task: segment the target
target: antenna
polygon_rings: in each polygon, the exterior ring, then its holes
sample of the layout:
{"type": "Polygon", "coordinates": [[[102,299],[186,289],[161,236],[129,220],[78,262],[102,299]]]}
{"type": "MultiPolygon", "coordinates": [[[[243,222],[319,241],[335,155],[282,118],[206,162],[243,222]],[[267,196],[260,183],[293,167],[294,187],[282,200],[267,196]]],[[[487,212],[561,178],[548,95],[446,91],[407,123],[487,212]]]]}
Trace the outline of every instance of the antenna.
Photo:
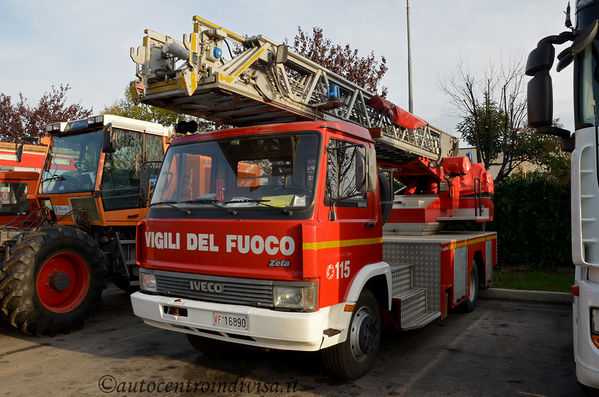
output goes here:
{"type": "Polygon", "coordinates": [[[571,10],[570,3],[568,0],[568,4],[567,7],[565,11],[566,16],[565,25],[568,28],[572,29],[572,24],[570,14],[571,10]]]}

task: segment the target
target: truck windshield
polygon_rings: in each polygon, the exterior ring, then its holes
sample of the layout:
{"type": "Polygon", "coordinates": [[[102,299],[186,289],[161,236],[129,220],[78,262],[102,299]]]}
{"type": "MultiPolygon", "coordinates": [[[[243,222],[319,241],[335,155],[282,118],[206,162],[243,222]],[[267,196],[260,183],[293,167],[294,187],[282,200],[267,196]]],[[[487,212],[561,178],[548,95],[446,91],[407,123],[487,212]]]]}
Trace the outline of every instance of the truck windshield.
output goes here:
{"type": "Polygon", "coordinates": [[[42,177],[42,193],[66,193],[88,191],[92,191],[94,187],[98,168],[103,129],[64,136],[55,136],[49,151],[42,177]]]}
{"type": "Polygon", "coordinates": [[[218,207],[230,213],[246,209],[282,210],[309,206],[313,200],[320,141],[319,135],[315,133],[297,133],[288,135],[239,137],[171,146],[167,153],[152,197],[151,206],[157,205],[206,208],[213,211],[218,207]]]}
{"type": "Polygon", "coordinates": [[[585,124],[594,125],[598,125],[599,113],[599,109],[596,105],[599,100],[599,83],[598,54],[598,49],[599,43],[596,40],[579,55],[579,75],[578,80],[579,88],[578,115],[581,121],[585,124]]]}

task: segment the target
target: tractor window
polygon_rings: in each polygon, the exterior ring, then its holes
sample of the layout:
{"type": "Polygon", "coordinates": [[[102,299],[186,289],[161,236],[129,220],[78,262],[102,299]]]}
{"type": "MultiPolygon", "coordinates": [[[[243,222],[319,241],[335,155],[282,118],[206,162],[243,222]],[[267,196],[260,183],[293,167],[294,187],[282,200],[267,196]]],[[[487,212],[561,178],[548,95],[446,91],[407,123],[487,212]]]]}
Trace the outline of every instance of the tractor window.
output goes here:
{"type": "MultiPolygon", "coordinates": [[[[145,156],[144,161],[162,161],[164,156],[163,137],[157,135],[145,134],[145,156]]],[[[153,183],[157,179],[160,169],[160,163],[151,163],[147,165],[151,169],[150,174],[150,179],[153,183]]]]}
{"type": "Polygon", "coordinates": [[[29,203],[27,199],[28,187],[26,183],[0,183],[0,215],[7,215],[16,214],[22,211],[27,211],[29,208],[29,203]]]}
{"type": "Polygon", "coordinates": [[[106,211],[136,208],[143,206],[140,194],[140,181],[143,150],[143,137],[141,133],[117,129],[112,130],[116,135],[115,152],[106,154],[101,192],[103,205],[106,211]]]}
{"type": "Polygon", "coordinates": [[[365,148],[361,145],[356,145],[352,143],[335,139],[331,139],[327,151],[327,169],[326,190],[325,205],[332,205],[333,201],[339,206],[358,207],[367,207],[366,194],[359,191],[361,181],[359,177],[363,172],[365,165],[365,148]]]}
{"type": "Polygon", "coordinates": [[[103,129],[54,137],[48,155],[42,177],[42,193],[66,193],[92,191],[95,186],[100,154],[102,134],[103,129]]]}

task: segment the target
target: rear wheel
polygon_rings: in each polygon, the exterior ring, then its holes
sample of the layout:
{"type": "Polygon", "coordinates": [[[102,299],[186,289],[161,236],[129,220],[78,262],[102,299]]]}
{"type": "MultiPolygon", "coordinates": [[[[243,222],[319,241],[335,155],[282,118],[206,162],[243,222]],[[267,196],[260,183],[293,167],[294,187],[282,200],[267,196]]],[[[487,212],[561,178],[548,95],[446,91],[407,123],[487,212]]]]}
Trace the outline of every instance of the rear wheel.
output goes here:
{"type": "Polygon", "coordinates": [[[477,266],[474,261],[471,268],[469,283],[470,281],[469,295],[467,300],[462,304],[462,308],[464,312],[468,313],[472,312],[475,308],[477,303],[478,297],[479,282],[477,266]]]}
{"type": "Polygon", "coordinates": [[[11,325],[26,333],[39,335],[43,334],[52,335],[62,332],[69,333],[71,329],[82,325],[100,303],[102,291],[105,287],[104,278],[106,273],[103,261],[103,254],[98,245],[86,232],[69,227],[56,225],[21,235],[13,248],[9,260],[5,263],[3,277],[0,281],[0,309],[11,325]]]}
{"type": "Polygon", "coordinates": [[[322,351],[323,361],[327,369],[334,375],[344,379],[356,379],[361,377],[367,373],[373,366],[380,342],[381,328],[380,312],[377,301],[373,293],[369,290],[364,290],[360,295],[351,319],[346,341],[340,344],[333,346],[322,351]]]}

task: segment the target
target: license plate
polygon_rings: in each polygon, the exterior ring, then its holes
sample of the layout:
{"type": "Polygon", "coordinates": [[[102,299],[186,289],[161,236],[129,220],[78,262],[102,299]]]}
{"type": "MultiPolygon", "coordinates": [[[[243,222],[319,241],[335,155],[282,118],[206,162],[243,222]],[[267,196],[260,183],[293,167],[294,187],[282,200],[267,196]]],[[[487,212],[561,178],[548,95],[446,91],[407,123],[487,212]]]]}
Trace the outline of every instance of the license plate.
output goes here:
{"type": "Polygon", "coordinates": [[[216,327],[222,328],[242,330],[249,330],[249,320],[247,315],[242,315],[226,313],[218,312],[212,312],[212,325],[216,327]]]}

